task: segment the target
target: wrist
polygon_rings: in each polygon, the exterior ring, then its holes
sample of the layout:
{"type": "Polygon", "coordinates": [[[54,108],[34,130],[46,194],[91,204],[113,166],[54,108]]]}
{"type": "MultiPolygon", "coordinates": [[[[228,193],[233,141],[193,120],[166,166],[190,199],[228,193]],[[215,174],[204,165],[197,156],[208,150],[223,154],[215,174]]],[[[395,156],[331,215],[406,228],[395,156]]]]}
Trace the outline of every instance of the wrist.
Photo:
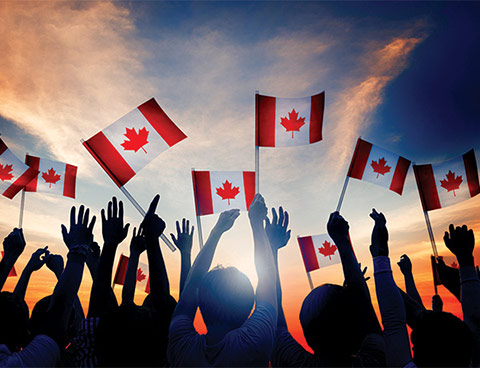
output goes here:
{"type": "Polygon", "coordinates": [[[474,266],[474,259],[473,255],[470,254],[466,256],[457,256],[457,259],[460,267],[469,266],[474,266]]]}

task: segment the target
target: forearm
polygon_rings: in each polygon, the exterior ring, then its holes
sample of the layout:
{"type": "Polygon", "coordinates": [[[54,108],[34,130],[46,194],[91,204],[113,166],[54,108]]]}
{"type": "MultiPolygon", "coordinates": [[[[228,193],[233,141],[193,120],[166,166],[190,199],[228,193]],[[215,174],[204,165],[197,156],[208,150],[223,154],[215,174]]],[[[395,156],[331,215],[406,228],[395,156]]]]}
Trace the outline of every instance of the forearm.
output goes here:
{"type": "Polygon", "coordinates": [[[424,307],[421,297],[416,287],[413,275],[412,273],[406,273],[404,276],[405,279],[406,293],[412,298],[420,305],[424,307]]]}
{"type": "Polygon", "coordinates": [[[268,302],[277,309],[278,302],[276,288],[277,288],[276,279],[277,271],[274,262],[272,251],[262,222],[251,222],[254,241],[254,256],[256,269],[258,277],[258,281],[256,293],[256,297],[257,301],[264,301],[268,302]]]}
{"type": "Polygon", "coordinates": [[[139,260],[139,255],[131,252],[124,280],[122,291],[122,304],[134,303],[135,288],[137,279],[137,272],[139,260]]]}
{"type": "Polygon", "coordinates": [[[33,272],[33,270],[31,270],[27,267],[26,266],[20,277],[14,290],[14,294],[18,295],[20,298],[24,299],[25,297],[26,291],[31,275],[33,272]]]}
{"type": "Polygon", "coordinates": [[[460,267],[461,287],[461,301],[464,320],[473,332],[474,342],[474,353],[472,361],[472,366],[477,366],[480,362],[480,283],[479,278],[474,266],[470,265],[460,267]]]}
{"type": "Polygon", "coordinates": [[[341,259],[342,267],[344,275],[345,283],[351,286],[356,285],[362,288],[365,292],[369,293],[368,292],[364,278],[357,260],[354,254],[350,238],[346,237],[336,241],[338,251],[341,259]]]}
{"type": "Polygon", "coordinates": [[[406,316],[405,309],[402,298],[394,281],[390,265],[390,261],[388,257],[379,256],[373,258],[374,264],[374,273],[377,297],[380,311],[384,328],[384,337],[386,345],[387,366],[404,366],[412,360],[410,348],[410,344],[406,327],[406,316]]]}
{"type": "Polygon", "coordinates": [[[5,283],[11,270],[13,267],[17,259],[12,257],[4,256],[4,257],[0,262],[0,291],[2,290],[5,283]]]}
{"type": "Polygon", "coordinates": [[[146,239],[147,243],[147,254],[149,265],[150,288],[150,292],[155,303],[158,307],[167,302],[170,294],[170,290],[168,277],[162,253],[160,249],[159,238],[153,239],[146,239]]]}
{"type": "Polygon", "coordinates": [[[188,274],[191,268],[191,253],[189,252],[184,252],[186,253],[181,253],[181,266],[180,281],[180,285],[179,294],[181,294],[184,288],[186,280],[188,276],[188,274]]]}
{"type": "Polygon", "coordinates": [[[279,327],[287,327],[286,319],[285,316],[282,303],[282,294],[281,283],[279,274],[278,259],[278,251],[273,251],[273,253],[274,263],[276,267],[276,287],[278,304],[277,305],[278,312],[277,325],[279,327]]]}

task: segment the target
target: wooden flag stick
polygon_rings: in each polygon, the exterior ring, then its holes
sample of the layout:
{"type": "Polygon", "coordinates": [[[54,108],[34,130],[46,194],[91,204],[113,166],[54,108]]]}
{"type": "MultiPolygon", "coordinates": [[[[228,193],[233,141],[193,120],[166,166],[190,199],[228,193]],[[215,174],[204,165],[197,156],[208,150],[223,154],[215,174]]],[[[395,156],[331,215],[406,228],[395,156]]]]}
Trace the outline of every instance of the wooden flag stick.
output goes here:
{"type": "Polygon", "coordinates": [[[309,281],[309,284],[312,291],[314,288],[313,282],[311,276],[309,272],[307,271],[306,273],[308,281],[309,281]]]}
{"type": "Polygon", "coordinates": [[[195,169],[193,168],[191,169],[192,173],[192,176],[194,200],[196,210],[197,230],[199,241],[199,248],[202,249],[203,245],[203,235],[201,223],[201,216],[198,215],[199,211],[197,211],[197,195],[196,190],[195,173],[194,175],[195,169]]]}
{"type": "Polygon", "coordinates": [[[434,237],[434,234],[432,229],[431,224],[428,213],[428,211],[424,211],[424,213],[427,229],[429,236],[432,248],[435,258],[438,258],[438,253],[434,237]]]}
{"type": "MultiPolygon", "coordinates": [[[[258,145],[256,144],[259,142],[255,142],[255,193],[259,193],[259,156],[260,150],[258,145]]],[[[255,122],[255,129],[257,129],[258,119],[258,113],[257,108],[259,91],[257,89],[255,92],[255,122]]],[[[255,135],[255,139],[257,139],[258,132],[256,131],[255,135]]]]}
{"type": "Polygon", "coordinates": [[[336,211],[339,212],[341,208],[345,194],[348,184],[349,180],[349,176],[346,176],[342,191],[340,196],[339,201],[337,205],[336,211]]]}
{"type": "Polygon", "coordinates": [[[22,190],[20,206],[19,221],[19,228],[22,228],[23,224],[24,211],[25,203],[25,190],[26,189],[22,190]]]}
{"type": "MultiPolygon", "coordinates": [[[[144,217],[146,213],[140,205],[128,191],[125,187],[121,186],[123,187],[119,187],[122,192],[143,217],[144,217]]],[[[162,232],[161,236],[160,236],[164,243],[169,247],[172,252],[175,252],[176,248],[164,234],[162,232]]]]}

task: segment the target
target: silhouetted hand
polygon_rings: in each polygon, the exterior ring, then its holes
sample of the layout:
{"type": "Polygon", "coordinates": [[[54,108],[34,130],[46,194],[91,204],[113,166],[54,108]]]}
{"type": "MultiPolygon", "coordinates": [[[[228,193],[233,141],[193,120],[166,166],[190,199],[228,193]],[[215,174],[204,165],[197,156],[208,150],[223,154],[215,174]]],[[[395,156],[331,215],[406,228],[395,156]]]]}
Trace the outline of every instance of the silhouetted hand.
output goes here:
{"type": "Polygon", "coordinates": [[[176,221],[177,238],[173,233],[170,234],[172,239],[174,243],[181,253],[191,253],[193,241],[194,226],[192,226],[190,233],[189,228],[189,220],[184,218],[182,221],[182,229],[180,229],[179,221],[176,221]]]}
{"type": "Polygon", "coordinates": [[[370,217],[376,222],[372,231],[370,250],[372,257],[383,256],[389,256],[388,241],[388,231],[386,227],[386,221],[385,217],[383,213],[379,213],[373,208],[370,217]]]}
{"type": "Polygon", "coordinates": [[[289,216],[288,212],[283,210],[283,207],[279,206],[279,213],[278,217],[275,208],[272,208],[272,223],[267,216],[266,221],[265,230],[269,240],[271,246],[273,251],[277,251],[288,243],[291,235],[291,230],[287,230],[289,222],[289,216]]]}
{"type": "Polygon", "coordinates": [[[334,211],[336,212],[331,213],[327,225],[327,231],[329,235],[337,246],[341,246],[344,244],[350,244],[348,232],[349,232],[349,225],[347,221],[340,215],[338,211],[334,211]]]}
{"type": "Polygon", "coordinates": [[[433,295],[432,300],[432,310],[435,312],[442,312],[443,310],[443,302],[440,296],[440,295],[435,294],[437,295],[433,295]]]}
{"type": "Polygon", "coordinates": [[[405,254],[403,254],[400,259],[398,263],[397,263],[403,275],[410,274],[412,273],[412,265],[411,261],[407,255],[405,254]]]}
{"type": "Polygon", "coordinates": [[[232,228],[233,225],[235,221],[239,216],[241,212],[237,209],[231,209],[233,210],[228,210],[221,213],[219,217],[215,226],[215,229],[221,232],[222,233],[227,231],[232,228]]]}
{"type": "Polygon", "coordinates": [[[12,258],[17,259],[23,252],[25,248],[26,244],[22,229],[14,228],[12,232],[3,240],[4,256],[6,258],[12,258]]]}
{"type": "Polygon", "coordinates": [[[26,269],[27,269],[31,272],[39,270],[46,262],[50,252],[48,250],[48,246],[45,246],[47,247],[37,249],[31,256],[31,257],[28,263],[27,262],[26,269]]]}
{"type": "Polygon", "coordinates": [[[143,229],[139,229],[138,233],[137,235],[137,230],[135,227],[133,230],[133,236],[131,240],[130,247],[130,252],[131,256],[138,256],[146,250],[146,241],[143,233],[143,229]]]}
{"type": "Polygon", "coordinates": [[[63,239],[68,249],[71,249],[73,246],[82,244],[86,245],[90,245],[93,240],[93,229],[95,224],[96,218],[94,215],[92,218],[90,224],[88,224],[89,218],[89,209],[87,208],[85,212],[85,207],[81,205],[78,212],[78,221],[76,221],[76,210],[74,206],[72,206],[70,214],[70,230],[67,232],[66,226],[62,224],[61,227],[63,239]]]}
{"type": "Polygon", "coordinates": [[[165,222],[157,215],[155,213],[158,203],[159,203],[160,195],[157,194],[152,201],[146,214],[140,226],[140,229],[143,229],[143,233],[145,237],[153,239],[158,239],[163,232],[166,226],[165,222]]]}
{"type": "Polygon", "coordinates": [[[248,213],[249,218],[251,223],[255,223],[256,224],[261,223],[263,227],[263,222],[265,219],[267,215],[267,208],[265,204],[265,200],[261,194],[257,193],[254,198],[249,208],[248,213]]]}
{"type": "Polygon", "coordinates": [[[126,237],[128,233],[129,224],[124,224],[124,215],[123,202],[119,201],[118,206],[116,197],[113,197],[111,201],[108,202],[107,210],[107,214],[105,217],[105,211],[103,208],[101,211],[102,223],[102,233],[105,244],[118,246],[126,237]]]}
{"type": "Polygon", "coordinates": [[[63,271],[64,267],[64,262],[62,256],[55,254],[49,254],[46,258],[46,266],[59,278],[63,271]]]}
{"type": "MultiPolygon", "coordinates": [[[[369,277],[365,277],[368,267],[366,265],[362,271],[362,274],[364,277],[365,282],[369,280],[371,278],[369,277]]],[[[359,263],[359,267],[361,270],[361,263],[359,263]]]]}
{"type": "Polygon", "coordinates": [[[465,266],[474,266],[473,249],[474,251],[475,241],[473,231],[468,229],[466,225],[459,227],[454,228],[454,224],[449,224],[449,232],[445,232],[444,239],[445,244],[448,249],[456,256],[459,263],[460,267],[465,266]]]}

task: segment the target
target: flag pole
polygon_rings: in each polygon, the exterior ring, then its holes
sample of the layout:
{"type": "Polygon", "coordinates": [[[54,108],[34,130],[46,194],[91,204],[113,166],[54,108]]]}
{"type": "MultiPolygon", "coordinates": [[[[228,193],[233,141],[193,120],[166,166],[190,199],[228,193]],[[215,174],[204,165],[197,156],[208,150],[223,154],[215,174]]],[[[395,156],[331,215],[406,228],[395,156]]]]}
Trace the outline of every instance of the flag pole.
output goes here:
{"type": "MultiPolygon", "coordinates": [[[[20,207],[19,220],[19,228],[21,229],[23,225],[24,210],[25,202],[25,187],[22,191],[20,207]]],[[[26,152],[26,156],[27,155],[30,153],[26,152]]],[[[26,159],[25,161],[27,161],[26,159]]]]}
{"type": "Polygon", "coordinates": [[[345,181],[343,187],[336,210],[337,212],[341,212],[340,211],[344,198],[345,194],[348,184],[349,180],[349,176],[347,175],[345,179],[345,181]]]}
{"type": "Polygon", "coordinates": [[[434,237],[434,235],[431,224],[430,219],[428,213],[428,211],[424,211],[424,213],[427,229],[429,236],[432,248],[435,258],[438,258],[438,253],[434,237]]]}
{"type": "MultiPolygon", "coordinates": [[[[127,198],[138,211],[144,217],[146,213],[143,209],[128,191],[127,189],[120,185],[120,189],[124,194],[127,198]]],[[[164,234],[161,234],[161,238],[164,242],[170,249],[173,253],[176,249],[175,247],[164,234]]],[[[85,145],[91,154],[94,155],[99,163],[101,162],[97,156],[88,148],[88,143],[86,146],[84,139],[80,139],[82,145],[85,145]]],[[[102,164],[101,165],[105,172],[107,170],[107,166],[102,164]]],[[[111,176],[108,172],[106,173],[110,176],[111,176]]]]}
{"type": "Polygon", "coordinates": [[[199,241],[199,248],[202,249],[203,247],[203,235],[200,216],[198,214],[196,201],[197,201],[196,189],[195,176],[194,172],[195,172],[194,168],[191,169],[192,173],[193,188],[194,194],[194,199],[196,210],[197,230],[199,241]]]}
{"type": "Polygon", "coordinates": [[[307,270],[306,272],[307,278],[308,279],[311,290],[315,289],[314,288],[313,282],[310,274],[307,270]]]}
{"type": "Polygon", "coordinates": [[[255,138],[256,142],[255,143],[255,193],[259,193],[259,148],[257,140],[258,138],[258,130],[257,132],[258,126],[257,127],[258,121],[258,102],[259,90],[255,90],[255,130],[256,128],[255,138]]]}
{"type": "MultiPolygon", "coordinates": [[[[122,186],[123,187],[119,187],[122,192],[127,198],[143,217],[145,217],[146,213],[140,205],[129,192],[126,188],[122,186]]],[[[164,242],[170,249],[174,253],[176,249],[175,247],[163,233],[162,233],[160,237],[164,242]]]]}

